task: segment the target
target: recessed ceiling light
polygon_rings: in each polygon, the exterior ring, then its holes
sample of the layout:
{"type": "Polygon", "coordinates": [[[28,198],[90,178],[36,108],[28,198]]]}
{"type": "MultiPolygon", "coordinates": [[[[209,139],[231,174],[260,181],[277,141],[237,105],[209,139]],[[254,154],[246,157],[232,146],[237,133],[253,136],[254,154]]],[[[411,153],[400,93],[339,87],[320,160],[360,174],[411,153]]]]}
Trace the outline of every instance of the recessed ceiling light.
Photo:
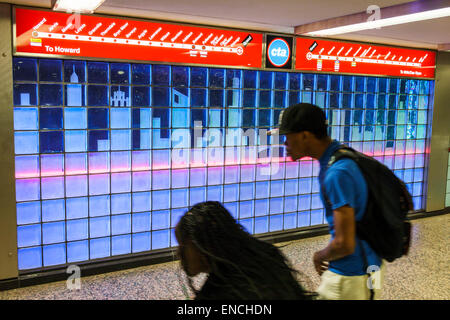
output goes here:
{"type": "Polygon", "coordinates": [[[446,17],[450,16],[450,7],[432,10],[411,14],[382,19],[361,23],[327,29],[314,31],[306,33],[304,35],[319,36],[329,36],[334,35],[354,32],[396,25],[408,23],[439,18],[446,17]]]}
{"type": "Polygon", "coordinates": [[[92,13],[106,0],[54,0],[53,10],[58,11],[63,11],[73,13],[71,12],[86,13],[92,13]]]}

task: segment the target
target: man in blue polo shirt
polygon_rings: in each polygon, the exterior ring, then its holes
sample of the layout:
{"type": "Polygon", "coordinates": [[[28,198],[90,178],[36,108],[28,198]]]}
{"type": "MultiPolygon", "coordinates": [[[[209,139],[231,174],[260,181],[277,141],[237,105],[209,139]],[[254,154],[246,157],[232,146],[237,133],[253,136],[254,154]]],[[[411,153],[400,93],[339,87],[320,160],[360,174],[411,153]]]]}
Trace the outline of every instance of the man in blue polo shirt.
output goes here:
{"type": "Polygon", "coordinates": [[[321,188],[321,198],[326,210],[326,219],[328,223],[331,236],[331,240],[325,248],[316,252],[313,257],[314,266],[321,278],[321,283],[318,289],[319,298],[344,300],[367,299],[371,297],[371,287],[375,298],[379,297],[384,273],[384,263],[365,241],[357,239],[355,222],[361,220],[365,212],[368,198],[368,188],[365,180],[359,168],[353,160],[347,158],[339,160],[328,168],[328,163],[333,154],[340,146],[339,142],[330,138],[327,133],[327,124],[325,114],[320,107],[311,104],[301,103],[285,109],[280,116],[278,134],[286,136],[285,145],[289,156],[295,161],[305,157],[310,157],[319,161],[320,165],[319,181],[321,188]],[[368,282],[367,272],[372,272],[372,282],[368,282]]]}

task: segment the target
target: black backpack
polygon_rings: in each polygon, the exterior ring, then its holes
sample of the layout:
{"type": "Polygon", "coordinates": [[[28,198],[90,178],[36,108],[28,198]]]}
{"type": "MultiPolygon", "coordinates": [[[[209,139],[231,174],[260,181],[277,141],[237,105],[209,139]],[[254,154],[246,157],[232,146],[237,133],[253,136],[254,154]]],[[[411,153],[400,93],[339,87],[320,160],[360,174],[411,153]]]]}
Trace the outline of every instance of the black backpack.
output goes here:
{"type": "MultiPolygon", "coordinates": [[[[400,257],[407,254],[410,246],[411,230],[411,225],[407,218],[408,211],[413,210],[413,205],[412,198],[405,185],[389,168],[375,159],[346,146],[341,146],[331,157],[328,163],[328,168],[337,161],[343,158],[350,158],[356,162],[366,181],[368,188],[368,200],[366,210],[362,219],[356,222],[356,233],[359,238],[366,241],[379,257],[391,262],[400,257]]],[[[324,191],[323,194],[328,205],[331,205],[324,191]]]]}

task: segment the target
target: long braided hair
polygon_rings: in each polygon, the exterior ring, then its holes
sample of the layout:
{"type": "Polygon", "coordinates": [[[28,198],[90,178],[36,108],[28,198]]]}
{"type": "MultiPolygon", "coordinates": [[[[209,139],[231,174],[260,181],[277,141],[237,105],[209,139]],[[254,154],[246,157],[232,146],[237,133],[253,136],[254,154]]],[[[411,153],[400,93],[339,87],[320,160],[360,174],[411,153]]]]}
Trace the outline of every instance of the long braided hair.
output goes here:
{"type": "MultiPolygon", "coordinates": [[[[291,268],[288,262],[280,250],[273,245],[260,240],[249,234],[231,215],[219,202],[208,201],[194,205],[180,220],[177,227],[182,242],[190,240],[206,259],[210,270],[209,274],[215,277],[221,290],[227,291],[233,299],[307,299],[308,295],[297,281],[295,275],[297,271],[291,268]]],[[[192,284],[192,279],[188,277],[189,285],[198,298],[202,290],[196,290],[192,284]]]]}

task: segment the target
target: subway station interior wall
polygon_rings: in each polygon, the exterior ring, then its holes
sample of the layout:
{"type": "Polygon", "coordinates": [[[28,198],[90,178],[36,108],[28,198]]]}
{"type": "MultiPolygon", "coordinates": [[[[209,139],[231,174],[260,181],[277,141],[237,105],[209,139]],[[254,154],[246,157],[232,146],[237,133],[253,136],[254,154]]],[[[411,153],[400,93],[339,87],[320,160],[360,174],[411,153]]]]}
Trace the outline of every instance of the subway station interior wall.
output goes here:
{"type": "Polygon", "coordinates": [[[309,159],[293,162],[286,158],[283,140],[263,139],[258,133],[276,126],[280,112],[287,106],[300,102],[313,102],[325,110],[330,125],[329,132],[332,137],[382,161],[404,180],[413,196],[416,211],[424,208],[423,193],[426,170],[428,110],[432,109],[433,81],[422,80],[197,67],[28,58],[15,57],[13,61],[14,81],[14,122],[18,263],[20,272],[79,262],[133,254],[178,246],[173,231],[180,217],[195,203],[210,200],[220,201],[252,235],[324,224],[324,211],[319,194],[318,163],[309,159]],[[203,138],[195,138],[195,129],[203,138]]]}

